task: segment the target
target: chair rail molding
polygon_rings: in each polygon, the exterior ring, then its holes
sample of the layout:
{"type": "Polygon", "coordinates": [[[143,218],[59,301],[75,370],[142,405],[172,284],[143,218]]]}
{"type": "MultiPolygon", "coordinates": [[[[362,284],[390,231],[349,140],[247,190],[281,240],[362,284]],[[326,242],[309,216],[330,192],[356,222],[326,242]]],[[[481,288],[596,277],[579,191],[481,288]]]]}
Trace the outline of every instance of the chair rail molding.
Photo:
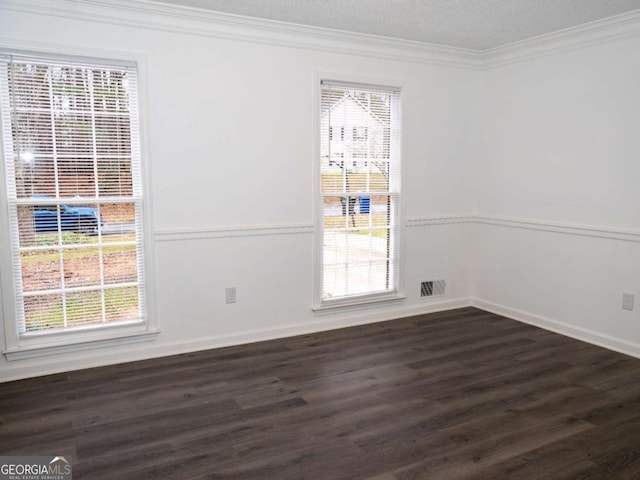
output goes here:
{"type": "Polygon", "coordinates": [[[584,225],[536,220],[506,217],[482,215],[473,216],[474,223],[488,225],[511,228],[534,230],[561,234],[600,238],[612,240],[635,242],[640,242],[640,230],[623,229],[607,226],[584,225]]]}
{"type": "Polygon", "coordinates": [[[296,224],[284,225],[267,225],[263,226],[253,225],[238,226],[215,228],[202,228],[161,230],[154,233],[154,240],[158,242],[193,240],[225,238],[271,236],[288,235],[311,234],[315,231],[312,224],[296,224]]]}
{"type": "Polygon", "coordinates": [[[458,215],[437,216],[421,217],[412,217],[407,219],[405,225],[408,227],[420,227],[440,225],[470,223],[474,222],[475,218],[473,215],[460,214],[458,215]]]}
{"type": "Polygon", "coordinates": [[[555,233],[633,242],[640,242],[640,230],[619,228],[608,226],[584,225],[543,220],[476,214],[460,214],[456,215],[419,217],[411,217],[406,220],[405,227],[424,227],[454,224],[474,224],[541,231],[555,233]]]}

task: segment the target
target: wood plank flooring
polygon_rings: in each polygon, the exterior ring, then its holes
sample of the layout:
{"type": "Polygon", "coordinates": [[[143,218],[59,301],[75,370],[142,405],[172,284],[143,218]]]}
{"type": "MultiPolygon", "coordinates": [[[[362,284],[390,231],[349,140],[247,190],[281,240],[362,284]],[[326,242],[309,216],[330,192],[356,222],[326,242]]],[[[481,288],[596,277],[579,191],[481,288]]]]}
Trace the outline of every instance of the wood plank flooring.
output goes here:
{"type": "Polygon", "coordinates": [[[0,384],[0,455],[64,455],[73,459],[74,479],[366,479],[376,480],[441,479],[599,479],[616,480],[640,478],[640,360],[471,308],[457,310],[291,338],[137,362],[0,384]]]}

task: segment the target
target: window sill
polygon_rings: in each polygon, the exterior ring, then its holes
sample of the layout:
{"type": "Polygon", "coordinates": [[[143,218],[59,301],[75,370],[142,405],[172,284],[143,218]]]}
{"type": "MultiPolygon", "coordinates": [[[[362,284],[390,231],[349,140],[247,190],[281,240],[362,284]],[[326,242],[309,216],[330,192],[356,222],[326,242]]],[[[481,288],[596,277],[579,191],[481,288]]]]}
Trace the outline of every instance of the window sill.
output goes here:
{"type": "Polygon", "coordinates": [[[74,352],[99,348],[119,346],[137,343],[154,341],[157,337],[160,331],[156,329],[128,333],[115,336],[113,335],[106,337],[104,335],[63,343],[59,342],[55,343],[23,345],[12,349],[8,349],[3,352],[8,361],[13,361],[74,352]]]}
{"type": "Polygon", "coordinates": [[[392,296],[386,295],[384,296],[377,296],[363,297],[358,299],[338,301],[334,303],[327,303],[317,306],[312,309],[315,315],[324,315],[340,313],[342,312],[360,310],[404,302],[407,297],[402,295],[394,295],[392,296]]]}

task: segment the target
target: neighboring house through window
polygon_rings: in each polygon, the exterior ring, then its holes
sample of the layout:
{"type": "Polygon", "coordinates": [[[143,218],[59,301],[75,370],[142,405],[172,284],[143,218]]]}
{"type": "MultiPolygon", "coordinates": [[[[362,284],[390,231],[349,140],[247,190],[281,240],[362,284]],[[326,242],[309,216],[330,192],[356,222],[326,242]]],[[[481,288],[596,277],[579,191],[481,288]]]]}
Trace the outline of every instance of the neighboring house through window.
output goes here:
{"type": "Polygon", "coordinates": [[[344,141],[344,126],[330,126],[329,129],[329,136],[330,140],[337,140],[344,141]]]}
{"type": "Polygon", "coordinates": [[[354,141],[363,140],[367,140],[368,134],[368,128],[365,126],[354,126],[353,129],[353,139],[354,141]]]}

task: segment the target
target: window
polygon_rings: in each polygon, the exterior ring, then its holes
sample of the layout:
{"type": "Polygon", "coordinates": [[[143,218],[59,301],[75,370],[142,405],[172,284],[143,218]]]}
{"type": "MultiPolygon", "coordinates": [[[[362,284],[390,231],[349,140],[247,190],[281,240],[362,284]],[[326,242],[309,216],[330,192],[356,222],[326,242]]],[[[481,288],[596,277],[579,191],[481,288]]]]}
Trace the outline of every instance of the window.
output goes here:
{"type": "Polygon", "coordinates": [[[320,90],[320,202],[321,220],[318,245],[320,273],[319,306],[331,306],[368,301],[374,297],[393,298],[398,295],[398,245],[400,186],[400,91],[396,88],[322,80],[320,90]],[[353,140],[347,138],[340,148],[359,153],[356,157],[367,158],[366,162],[350,161],[348,169],[343,163],[337,169],[333,149],[339,146],[332,144],[330,132],[334,125],[362,125],[353,129],[353,140]],[[363,148],[362,139],[367,139],[367,145],[363,148]]]}
{"type": "Polygon", "coordinates": [[[145,324],[141,167],[137,102],[137,77],[135,65],[94,63],[70,58],[33,57],[0,53],[0,111],[2,124],[3,162],[9,233],[13,272],[15,347],[22,340],[60,332],[83,332],[108,327],[145,324]]]}

